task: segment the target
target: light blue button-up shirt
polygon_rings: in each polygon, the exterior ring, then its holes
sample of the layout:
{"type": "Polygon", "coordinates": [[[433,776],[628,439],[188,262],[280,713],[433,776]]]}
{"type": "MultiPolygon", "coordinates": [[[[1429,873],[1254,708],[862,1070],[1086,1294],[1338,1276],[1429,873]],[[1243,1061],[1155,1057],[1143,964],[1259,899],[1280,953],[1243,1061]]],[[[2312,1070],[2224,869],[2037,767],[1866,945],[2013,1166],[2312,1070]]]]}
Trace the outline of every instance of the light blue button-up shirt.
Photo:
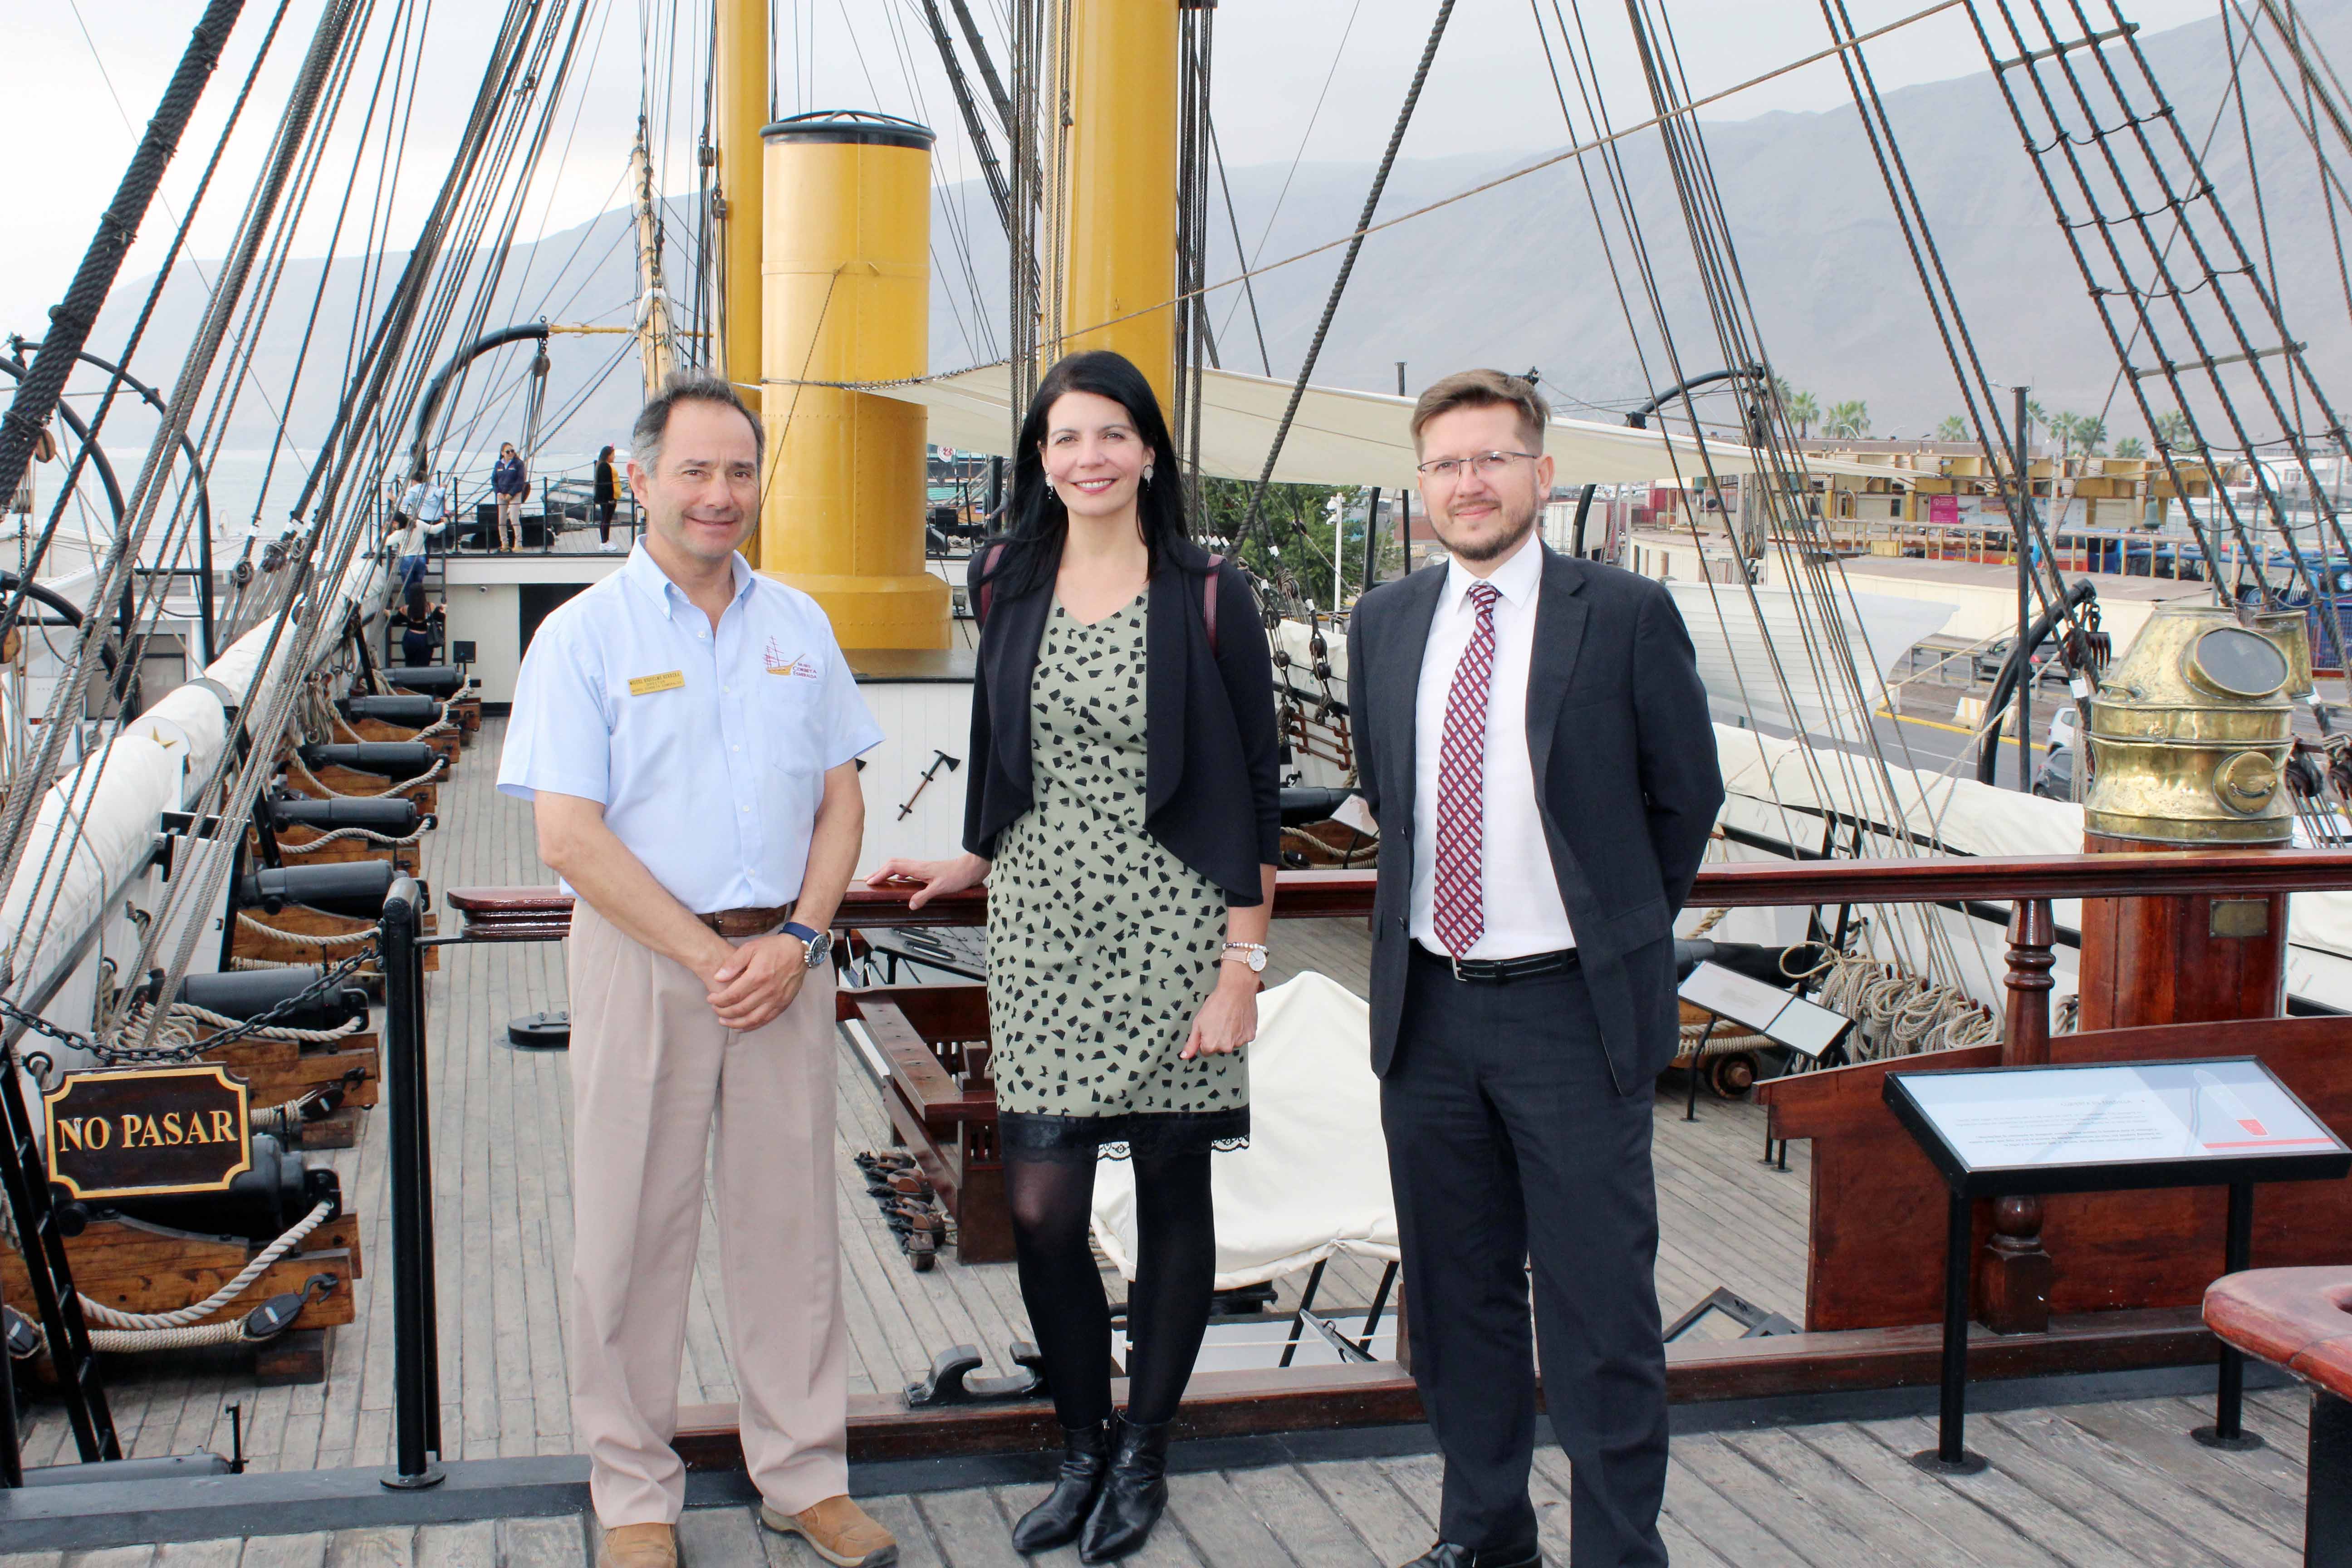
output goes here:
{"type": "Polygon", "coordinates": [[[542,789],[602,802],[606,824],[667,889],[694,912],[782,905],[799,896],[824,773],[882,741],[822,609],[805,594],[752,573],[740,553],[733,560],[734,593],[716,628],[638,544],[621,569],[558,608],[538,627],[519,675],[500,764],[499,789],[527,800],[542,789]]]}

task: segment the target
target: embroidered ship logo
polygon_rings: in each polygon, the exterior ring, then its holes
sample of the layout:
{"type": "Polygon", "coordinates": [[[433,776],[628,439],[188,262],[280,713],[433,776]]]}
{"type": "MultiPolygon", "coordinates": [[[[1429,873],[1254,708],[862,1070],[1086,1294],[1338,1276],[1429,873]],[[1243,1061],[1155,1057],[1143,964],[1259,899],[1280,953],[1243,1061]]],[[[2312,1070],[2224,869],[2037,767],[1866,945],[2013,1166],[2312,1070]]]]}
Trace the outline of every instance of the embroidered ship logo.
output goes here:
{"type": "Polygon", "coordinates": [[[769,675],[796,677],[813,679],[818,679],[818,671],[814,663],[804,656],[786,656],[772,637],[766,641],[763,657],[765,669],[769,675]]]}

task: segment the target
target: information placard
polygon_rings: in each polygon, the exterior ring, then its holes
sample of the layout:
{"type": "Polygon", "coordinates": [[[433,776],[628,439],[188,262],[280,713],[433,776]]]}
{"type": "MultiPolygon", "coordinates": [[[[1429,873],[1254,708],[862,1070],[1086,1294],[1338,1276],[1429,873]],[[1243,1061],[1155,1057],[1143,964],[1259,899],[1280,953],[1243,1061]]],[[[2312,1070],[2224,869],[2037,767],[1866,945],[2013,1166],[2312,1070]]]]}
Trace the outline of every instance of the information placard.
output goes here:
{"type": "Polygon", "coordinates": [[[2257,1058],[2233,1058],[1894,1073],[1886,1079],[1887,1100],[1948,1178],[2008,1193],[2218,1182],[2231,1179],[2220,1166],[2273,1162],[2352,1164],[2352,1152],[2257,1058]]]}

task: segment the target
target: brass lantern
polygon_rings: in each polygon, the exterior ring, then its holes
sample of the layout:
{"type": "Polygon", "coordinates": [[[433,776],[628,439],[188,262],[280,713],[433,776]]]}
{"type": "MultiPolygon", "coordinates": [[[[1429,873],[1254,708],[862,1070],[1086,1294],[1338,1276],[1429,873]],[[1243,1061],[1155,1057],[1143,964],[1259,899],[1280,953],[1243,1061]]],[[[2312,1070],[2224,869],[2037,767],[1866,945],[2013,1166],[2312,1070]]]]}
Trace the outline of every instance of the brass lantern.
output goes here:
{"type": "MultiPolygon", "coordinates": [[[[2182,603],[2158,608],[2091,701],[2089,742],[2095,765],[2084,805],[2086,832],[2106,837],[2165,845],[2282,845],[2291,840],[2293,810],[2282,773],[2292,746],[2292,689],[2307,679],[2282,638],[2246,626],[2231,608],[2182,603]]],[[[2291,630],[2296,651],[2304,647],[2300,612],[2291,630]]]]}

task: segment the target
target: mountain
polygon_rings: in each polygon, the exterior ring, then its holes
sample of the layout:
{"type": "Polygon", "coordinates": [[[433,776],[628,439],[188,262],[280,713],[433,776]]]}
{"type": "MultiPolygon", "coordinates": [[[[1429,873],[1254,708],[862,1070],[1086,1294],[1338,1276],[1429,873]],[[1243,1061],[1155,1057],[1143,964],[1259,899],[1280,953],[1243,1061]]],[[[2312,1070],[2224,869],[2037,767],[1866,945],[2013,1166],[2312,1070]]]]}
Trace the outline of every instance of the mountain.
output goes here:
{"type": "MultiPolygon", "coordinates": [[[[1318,360],[1317,381],[1391,391],[1402,359],[1412,388],[1465,364],[1537,365],[1565,413],[1624,406],[1672,378],[1670,360],[1693,375],[1723,363],[1657,133],[1644,131],[1622,142],[1624,172],[1676,352],[1665,354],[1612,212],[1612,241],[1649,369],[1644,373],[1574,162],[1559,163],[1370,238],[1318,360]]],[[[1843,102],[1813,112],[1704,123],[1704,139],[1748,297],[1774,370],[1821,402],[1866,401],[1876,434],[1922,435],[1961,403],[1855,110],[1843,102]]],[[[2095,412],[2108,398],[2116,362],[1992,76],[1983,73],[1886,94],[1886,107],[1989,375],[2030,385],[2045,408],[2095,412]]],[[[2258,217],[2218,18],[2140,37],[2191,142],[2201,142],[2225,108],[2207,167],[2241,236],[2257,253],[2265,230],[2291,331],[2324,368],[2343,363],[2352,345],[2352,311],[2310,150],[2257,57],[2245,58],[2246,105],[2264,204],[2258,217]]],[[[530,320],[625,322],[635,290],[628,216],[621,210],[509,252],[487,326],[530,320]]],[[[935,198],[931,363],[943,371],[990,358],[1003,340],[1005,246],[979,186],[945,184],[935,198]]],[[[291,429],[307,445],[326,429],[351,339],[363,268],[347,257],[320,283],[321,261],[290,263],[255,354],[257,383],[278,400],[306,331],[316,329],[291,429]]],[[[1238,226],[1263,265],[1347,234],[1372,174],[1368,163],[1238,164],[1228,170],[1238,226]]],[[[558,338],[544,406],[573,410],[550,444],[582,452],[624,435],[638,398],[634,360],[619,337],[558,338]]],[[[1259,275],[1253,282],[1273,374],[1295,374],[1340,258],[1335,249],[1259,275]]],[[[458,403],[473,447],[520,433],[527,348],[482,362],[458,403]]],[[[1545,154],[1398,161],[1379,216],[1403,214],[1545,154]]],[[[184,274],[167,289],[142,366],[157,381],[193,328],[202,298],[184,274]]],[[[1258,371],[1257,337],[1238,288],[1215,295],[1222,363],[1258,371]]],[[[2299,7],[2324,50],[2352,54],[2352,0],[2320,0],[2299,7]]],[[[250,390],[237,405],[230,447],[267,446],[278,421],[250,390]]],[[[120,286],[92,342],[117,344],[146,287],[120,286]]],[[[1236,251],[1220,203],[1210,279],[1234,276],[1236,251]]],[[[2108,416],[2112,436],[2138,432],[2126,392],[2108,416]]],[[[1604,212],[1612,203],[1597,161],[1590,166],[1604,212]]],[[[691,212],[678,210],[670,233],[691,234],[691,212]]],[[[689,278],[684,257],[672,254],[671,278],[689,278]]]]}

